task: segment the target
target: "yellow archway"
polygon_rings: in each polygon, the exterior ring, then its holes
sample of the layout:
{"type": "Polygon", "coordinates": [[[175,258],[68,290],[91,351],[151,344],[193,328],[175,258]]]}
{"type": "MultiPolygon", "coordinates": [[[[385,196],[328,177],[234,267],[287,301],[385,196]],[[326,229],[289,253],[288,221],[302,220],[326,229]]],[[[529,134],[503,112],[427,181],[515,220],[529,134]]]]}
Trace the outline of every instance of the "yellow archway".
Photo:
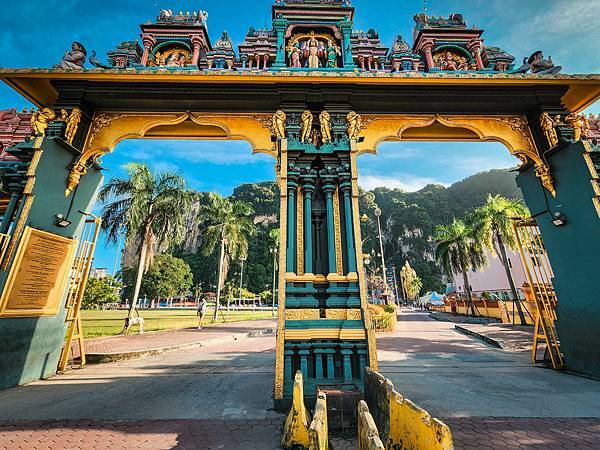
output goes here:
{"type": "Polygon", "coordinates": [[[550,169],[536,146],[526,118],[518,115],[477,116],[457,115],[415,115],[386,114],[367,116],[363,117],[363,130],[361,134],[365,139],[356,144],[356,154],[371,153],[376,154],[378,145],[383,141],[470,141],[499,142],[505,145],[509,152],[520,160],[523,165],[531,162],[535,165],[537,174],[545,188],[555,195],[554,181],[550,173],[550,169]]]}

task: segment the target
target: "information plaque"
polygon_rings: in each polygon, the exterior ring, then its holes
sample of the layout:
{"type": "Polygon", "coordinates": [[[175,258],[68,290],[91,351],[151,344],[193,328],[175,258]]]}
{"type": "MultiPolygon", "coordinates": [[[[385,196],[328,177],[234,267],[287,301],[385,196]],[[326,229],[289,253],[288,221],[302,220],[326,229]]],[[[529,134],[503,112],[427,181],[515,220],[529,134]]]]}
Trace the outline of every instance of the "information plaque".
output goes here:
{"type": "Polygon", "coordinates": [[[73,262],[77,241],[47,232],[27,227],[24,232],[0,300],[0,317],[20,317],[51,316],[56,315],[67,286],[73,262]]]}

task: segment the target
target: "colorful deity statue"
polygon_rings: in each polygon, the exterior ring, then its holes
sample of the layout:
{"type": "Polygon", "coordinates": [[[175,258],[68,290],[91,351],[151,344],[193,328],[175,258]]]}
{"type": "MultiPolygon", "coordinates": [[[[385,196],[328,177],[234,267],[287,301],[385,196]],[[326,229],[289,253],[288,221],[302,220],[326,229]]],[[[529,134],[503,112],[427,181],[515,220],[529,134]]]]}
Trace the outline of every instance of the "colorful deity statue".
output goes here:
{"type": "Polygon", "coordinates": [[[321,44],[315,36],[315,32],[311,30],[310,37],[306,43],[306,50],[308,62],[308,68],[320,68],[320,63],[319,58],[321,51],[321,44]]]}
{"type": "Polygon", "coordinates": [[[545,59],[542,51],[536,51],[531,55],[527,61],[533,74],[543,75],[548,74],[558,74],[562,70],[562,66],[556,66],[553,62],[551,57],[545,59]]]}
{"type": "Polygon", "coordinates": [[[301,68],[302,66],[301,60],[302,52],[298,43],[295,43],[294,45],[290,47],[288,54],[290,61],[291,67],[296,68],[301,68]]]}
{"type": "Polygon", "coordinates": [[[72,43],[71,51],[67,51],[63,57],[60,63],[54,66],[54,68],[63,69],[83,69],[85,62],[87,54],[85,47],[79,42],[76,41],[72,43]]]}
{"type": "Polygon", "coordinates": [[[337,63],[338,55],[340,55],[340,51],[339,47],[334,44],[331,40],[328,40],[328,43],[326,51],[327,51],[327,68],[335,68],[337,67],[337,63]]]}

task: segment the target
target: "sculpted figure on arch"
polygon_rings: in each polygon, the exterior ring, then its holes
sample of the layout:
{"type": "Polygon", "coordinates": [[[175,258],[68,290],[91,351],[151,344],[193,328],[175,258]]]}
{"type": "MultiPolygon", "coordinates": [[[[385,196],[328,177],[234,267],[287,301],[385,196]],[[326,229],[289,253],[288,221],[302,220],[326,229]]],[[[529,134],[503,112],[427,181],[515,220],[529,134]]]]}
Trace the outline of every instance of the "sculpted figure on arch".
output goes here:
{"type": "Polygon", "coordinates": [[[309,141],[312,129],[313,119],[313,115],[309,110],[305,110],[301,117],[301,131],[300,142],[305,143],[309,141]]]}
{"type": "Polygon", "coordinates": [[[331,126],[331,115],[325,110],[321,112],[319,117],[320,121],[322,141],[323,145],[332,141],[331,126]]]}

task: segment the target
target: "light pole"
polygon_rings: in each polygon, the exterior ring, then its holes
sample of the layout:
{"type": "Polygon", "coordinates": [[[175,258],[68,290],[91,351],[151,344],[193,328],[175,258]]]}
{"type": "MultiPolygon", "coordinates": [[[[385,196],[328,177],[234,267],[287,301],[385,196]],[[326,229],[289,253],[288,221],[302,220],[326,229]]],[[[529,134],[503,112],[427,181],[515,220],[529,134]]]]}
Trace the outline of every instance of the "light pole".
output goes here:
{"type": "Polygon", "coordinates": [[[275,306],[276,286],[277,264],[277,260],[278,248],[274,247],[270,249],[270,251],[273,255],[273,269],[272,292],[272,315],[274,318],[275,314],[275,306]]]}
{"type": "Polygon", "coordinates": [[[380,251],[382,263],[382,277],[384,285],[385,292],[387,295],[388,289],[386,274],[386,270],[384,253],[382,235],[380,218],[382,214],[381,208],[376,208],[374,212],[377,219],[378,225],[379,239],[380,247],[380,251]]]}
{"type": "Polygon", "coordinates": [[[240,257],[241,267],[240,277],[239,294],[239,301],[241,304],[242,300],[242,295],[243,279],[244,261],[245,263],[246,259],[245,257],[240,257]]]}

